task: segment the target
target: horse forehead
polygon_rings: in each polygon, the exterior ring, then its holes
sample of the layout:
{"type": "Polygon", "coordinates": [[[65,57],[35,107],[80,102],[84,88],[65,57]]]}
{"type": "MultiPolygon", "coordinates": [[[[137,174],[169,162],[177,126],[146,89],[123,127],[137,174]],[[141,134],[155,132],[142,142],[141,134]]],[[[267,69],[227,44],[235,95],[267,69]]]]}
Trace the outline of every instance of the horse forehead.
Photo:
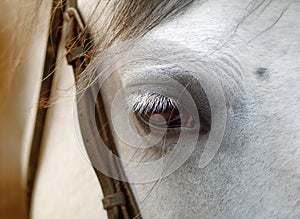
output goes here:
{"type": "Polygon", "coordinates": [[[300,6],[299,2],[276,2],[268,4],[255,5],[254,1],[241,1],[237,2],[232,0],[228,1],[195,1],[187,11],[181,15],[176,17],[169,21],[161,24],[152,30],[148,35],[150,37],[165,39],[170,39],[174,41],[179,42],[191,48],[203,53],[209,53],[218,46],[222,45],[226,47],[226,41],[233,41],[237,45],[247,42],[258,44],[259,41],[263,41],[263,37],[268,34],[269,30],[275,29],[276,33],[273,37],[282,38],[282,37],[296,39],[299,34],[299,24],[293,21],[300,6]],[[294,32],[287,37],[286,30],[294,32]],[[278,21],[283,22],[278,25],[278,21]]]}

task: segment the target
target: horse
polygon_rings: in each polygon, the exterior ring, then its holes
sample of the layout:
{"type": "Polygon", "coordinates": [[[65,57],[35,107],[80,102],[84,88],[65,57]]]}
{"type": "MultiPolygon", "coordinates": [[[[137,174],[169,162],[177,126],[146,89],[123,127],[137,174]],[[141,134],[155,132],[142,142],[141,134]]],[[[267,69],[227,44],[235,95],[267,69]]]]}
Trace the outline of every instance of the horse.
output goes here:
{"type": "MultiPolygon", "coordinates": [[[[168,0],[160,1],[90,1],[80,0],[78,7],[95,43],[89,64],[79,79],[75,78],[65,58],[64,45],[60,45],[50,104],[44,130],[40,160],[32,199],[31,218],[107,218],[100,200],[104,197],[93,171],[93,167],[109,175],[105,170],[93,163],[87,155],[86,140],[78,122],[79,109],[76,100],[76,93],[80,96],[90,87],[101,89],[111,129],[123,167],[140,212],[136,217],[151,218],[298,218],[300,214],[300,159],[299,144],[300,131],[299,100],[300,42],[300,2],[296,0],[280,1],[195,1],[168,0]]],[[[33,48],[46,44],[47,31],[45,17],[50,17],[49,2],[40,4],[36,26],[42,29],[36,32],[33,48]]],[[[31,95],[32,106],[28,112],[27,132],[23,139],[23,166],[25,170],[33,131],[33,121],[38,94],[31,95]]],[[[46,51],[45,47],[32,50],[34,59],[29,59],[28,65],[41,70],[43,63],[40,51],[46,51]]],[[[38,78],[35,87],[41,82],[38,78]]],[[[119,178],[116,173],[112,178],[119,178]]]]}

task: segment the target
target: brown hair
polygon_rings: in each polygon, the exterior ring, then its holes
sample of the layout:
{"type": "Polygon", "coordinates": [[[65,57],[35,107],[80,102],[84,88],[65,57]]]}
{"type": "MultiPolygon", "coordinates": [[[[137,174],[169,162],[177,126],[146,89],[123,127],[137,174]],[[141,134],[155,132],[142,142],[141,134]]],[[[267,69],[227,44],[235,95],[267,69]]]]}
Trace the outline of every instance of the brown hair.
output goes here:
{"type": "Polygon", "coordinates": [[[25,126],[25,115],[21,106],[24,84],[26,76],[24,69],[24,60],[30,44],[30,37],[35,24],[34,24],[37,8],[37,3],[31,0],[12,0],[10,1],[0,1],[0,91],[0,122],[1,120],[0,135],[1,142],[0,149],[0,167],[0,218],[23,218],[25,211],[25,197],[23,189],[21,186],[21,157],[22,136],[25,126]]]}
{"type": "Polygon", "coordinates": [[[16,0],[10,1],[1,1],[0,4],[1,13],[0,14],[0,67],[1,71],[0,76],[0,112],[4,109],[5,105],[5,101],[10,99],[13,91],[15,95],[15,90],[12,90],[12,86],[16,86],[14,79],[17,77],[23,76],[23,72],[20,68],[25,57],[31,38],[31,33],[34,27],[35,23],[36,12],[38,7],[37,3],[30,0],[24,0],[20,2],[16,0]]]}

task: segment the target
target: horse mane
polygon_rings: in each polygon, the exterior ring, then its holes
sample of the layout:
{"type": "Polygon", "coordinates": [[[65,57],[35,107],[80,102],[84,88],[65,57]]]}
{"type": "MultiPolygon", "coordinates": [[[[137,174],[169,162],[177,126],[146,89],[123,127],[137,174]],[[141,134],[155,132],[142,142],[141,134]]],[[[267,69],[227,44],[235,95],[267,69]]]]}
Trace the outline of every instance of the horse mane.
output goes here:
{"type": "Polygon", "coordinates": [[[92,15],[88,22],[88,26],[95,30],[93,34],[98,40],[96,49],[101,50],[106,49],[117,41],[123,41],[133,37],[141,36],[143,35],[156,26],[166,20],[174,16],[183,12],[194,0],[153,0],[149,1],[145,0],[126,0],[122,1],[114,0],[109,1],[100,1],[95,11],[96,16],[92,15]]]}
{"type": "MultiPolygon", "coordinates": [[[[153,0],[149,1],[145,0],[126,0],[122,1],[114,0],[109,1],[100,1],[94,10],[90,13],[89,17],[86,21],[87,26],[92,36],[94,44],[91,54],[86,54],[91,57],[91,63],[78,79],[79,83],[77,85],[78,90],[83,90],[92,85],[94,80],[97,76],[96,70],[99,65],[97,59],[105,53],[109,49],[119,43],[129,42],[133,39],[137,39],[144,36],[148,32],[158,25],[184,13],[189,6],[195,1],[193,0],[153,0]]],[[[120,54],[123,51],[117,50],[120,54]]]]}

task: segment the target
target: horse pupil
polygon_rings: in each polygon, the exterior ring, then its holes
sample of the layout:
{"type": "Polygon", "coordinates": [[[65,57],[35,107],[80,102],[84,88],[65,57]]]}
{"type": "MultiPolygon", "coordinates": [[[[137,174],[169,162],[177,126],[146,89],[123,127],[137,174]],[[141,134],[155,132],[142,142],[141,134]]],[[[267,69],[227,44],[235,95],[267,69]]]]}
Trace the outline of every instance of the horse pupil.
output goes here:
{"type": "Polygon", "coordinates": [[[161,112],[146,112],[142,113],[142,117],[144,121],[151,125],[155,126],[159,128],[174,128],[181,127],[181,121],[180,112],[175,108],[173,107],[171,108],[161,112]]]}

